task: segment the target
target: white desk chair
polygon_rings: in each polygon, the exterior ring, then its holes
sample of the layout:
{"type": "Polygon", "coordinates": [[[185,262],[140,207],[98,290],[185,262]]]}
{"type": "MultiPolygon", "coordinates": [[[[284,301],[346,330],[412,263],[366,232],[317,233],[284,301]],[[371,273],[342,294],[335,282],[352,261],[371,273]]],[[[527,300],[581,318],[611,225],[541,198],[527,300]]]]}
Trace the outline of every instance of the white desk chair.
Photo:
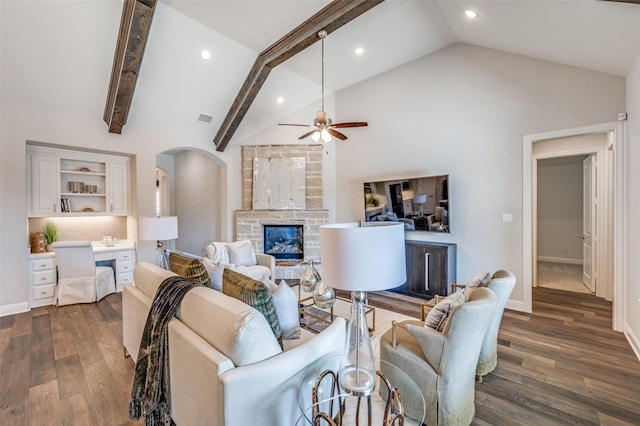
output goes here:
{"type": "Polygon", "coordinates": [[[60,306],[77,303],[89,303],[101,300],[104,296],[116,292],[114,273],[112,267],[96,266],[91,243],[87,241],[68,241],[66,242],[56,242],[52,244],[55,254],[58,273],[58,278],[54,300],[56,305],[60,306]]]}

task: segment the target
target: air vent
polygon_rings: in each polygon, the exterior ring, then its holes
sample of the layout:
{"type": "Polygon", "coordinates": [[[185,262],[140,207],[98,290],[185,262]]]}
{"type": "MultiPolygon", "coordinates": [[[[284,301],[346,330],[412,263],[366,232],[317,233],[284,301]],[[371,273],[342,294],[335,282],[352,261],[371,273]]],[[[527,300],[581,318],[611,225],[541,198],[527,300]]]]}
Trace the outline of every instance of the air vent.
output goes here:
{"type": "Polygon", "coordinates": [[[198,120],[198,121],[206,123],[211,123],[211,121],[213,117],[210,115],[204,114],[200,114],[198,120]]]}

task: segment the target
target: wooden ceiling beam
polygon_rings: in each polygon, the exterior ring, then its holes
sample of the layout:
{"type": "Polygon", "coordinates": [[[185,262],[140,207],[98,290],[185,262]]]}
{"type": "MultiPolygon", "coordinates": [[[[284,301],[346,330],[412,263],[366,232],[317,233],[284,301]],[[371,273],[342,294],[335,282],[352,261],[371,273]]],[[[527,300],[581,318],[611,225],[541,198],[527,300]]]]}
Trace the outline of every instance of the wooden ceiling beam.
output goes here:
{"type": "Polygon", "coordinates": [[[149,34],[157,0],[124,0],[122,15],[107,98],[103,119],[107,123],[110,133],[120,134],[127,119],[142,61],[144,51],[149,34]]]}
{"type": "Polygon", "coordinates": [[[335,0],[265,50],[259,54],[234,101],[230,108],[213,141],[217,151],[222,152],[227,146],[268,76],[271,70],[303,50],[320,40],[317,34],[319,30],[326,30],[329,34],[346,24],[352,21],[370,9],[381,3],[384,0],[335,0]]]}

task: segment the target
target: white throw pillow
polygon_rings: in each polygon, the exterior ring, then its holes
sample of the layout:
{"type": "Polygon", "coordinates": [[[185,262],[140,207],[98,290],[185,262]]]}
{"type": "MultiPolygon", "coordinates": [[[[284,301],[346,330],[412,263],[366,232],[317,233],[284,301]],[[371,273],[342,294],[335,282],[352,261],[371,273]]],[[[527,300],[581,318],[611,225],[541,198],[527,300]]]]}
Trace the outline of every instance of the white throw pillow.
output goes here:
{"type": "Polygon", "coordinates": [[[300,338],[301,330],[299,322],[298,301],[296,294],[287,283],[283,279],[278,286],[266,276],[262,280],[272,294],[272,299],[274,303],[282,331],[282,338],[287,340],[300,338]]]}
{"type": "Polygon", "coordinates": [[[257,261],[254,250],[252,244],[250,240],[243,240],[227,244],[227,247],[229,255],[229,263],[239,266],[249,266],[256,265],[257,261]]]}
{"type": "Polygon", "coordinates": [[[205,257],[210,259],[216,264],[224,264],[229,263],[229,255],[227,249],[227,243],[221,242],[210,242],[205,249],[205,257]]]}
{"type": "Polygon", "coordinates": [[[209,275],[212,287],[214,289],[221,292],[222,286],[222,277],[224,270],[224,265],[215,263],[210,259],[205,257],[201,260],[206,269],[209,275]]]}

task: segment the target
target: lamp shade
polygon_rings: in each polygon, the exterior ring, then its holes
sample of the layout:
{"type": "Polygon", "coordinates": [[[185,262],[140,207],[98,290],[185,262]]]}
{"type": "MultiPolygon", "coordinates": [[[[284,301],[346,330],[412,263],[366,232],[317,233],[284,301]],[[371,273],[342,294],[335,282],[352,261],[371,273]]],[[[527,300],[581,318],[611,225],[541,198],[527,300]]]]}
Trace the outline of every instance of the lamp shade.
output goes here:
{"type": "Polygon", "coordinates": [[[178,230],[177,217],[173,216],[168,216],[166,217],[139,217],[138,226],[138,239],[145,241],[157,241],[172,240],[178,238],[178,230]]]}
{"type": "Polygon", "coordinates": [[[418,203],[425,203],[427,199],[427,195],[425,194],[418,194],[413,197],[413,202],[418,203]]]}
{"type": "Polygon", "coordinates": [[[320,227],[320,251],[322,262],[322,277],[324,284],[337,289],[355,291],[377,291],[396,287],[406,282],[406,271],[404,229],[404,224],[397,222],[366,222],[362,225],[355,223],[349,223],[325,225],[320,227]]]}

